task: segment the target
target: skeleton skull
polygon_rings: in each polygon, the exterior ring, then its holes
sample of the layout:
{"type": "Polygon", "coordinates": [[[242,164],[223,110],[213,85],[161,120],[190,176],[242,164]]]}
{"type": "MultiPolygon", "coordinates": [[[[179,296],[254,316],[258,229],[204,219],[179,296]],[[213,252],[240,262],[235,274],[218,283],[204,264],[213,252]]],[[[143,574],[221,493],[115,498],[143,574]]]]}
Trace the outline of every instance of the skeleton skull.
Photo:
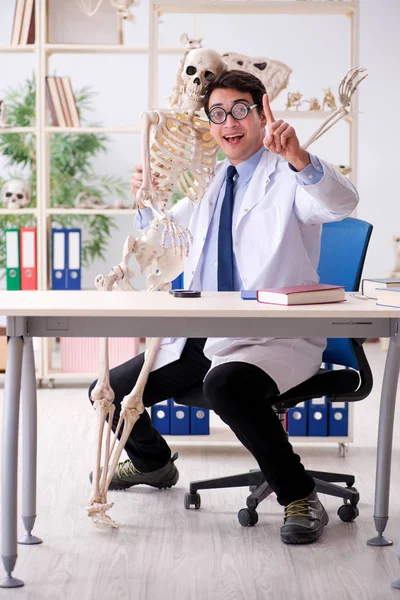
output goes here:
{"type": "Polygon", "coordinates": [[[25,208],[29,202],[30,196],[30,188],[29,184],[19,179],[12,179],[4,184],[2,190],[1,194],[3,206],[9,209],[18,209],[25,208]]]}
{"type": "Polygon", "coordinates": [[[189,52],[184,63],[182,78],[184,86],[182,108],[185,110],[199,111],[202,107],[202,98],[206,84],[211,78],[226,70],[226,65],[221,56],[215,50],[203,49],[193,49],[189,52]]]}

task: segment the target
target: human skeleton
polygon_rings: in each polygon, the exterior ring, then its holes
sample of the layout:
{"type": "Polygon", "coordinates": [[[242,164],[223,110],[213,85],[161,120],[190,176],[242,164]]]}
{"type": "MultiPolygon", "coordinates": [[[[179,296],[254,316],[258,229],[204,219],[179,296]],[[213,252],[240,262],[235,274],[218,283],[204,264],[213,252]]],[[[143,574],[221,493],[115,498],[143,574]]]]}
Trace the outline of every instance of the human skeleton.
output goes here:
{"type": "MultiPolygon", "coordinates": [[[[184,62],[182,77],[184,88],[180,110],[156,110],[142,114],[142,149],[143,183],[136,198],[152,210],[153,218],[144,234],[139,239],[130,234],[125,242],[122,261],[105,276],[98,275],[95,282],[98,289],[111,291],[114,285],[136,291],[129,280],[135,275],[128,267],[129,257],[134,254],[142,272],[148,268],[152,269],[147,280],[147,291],[170,289],[172,280],[182,272],[192,239],[189,231],[171,220],[165,209],[175,186],[194,202],[200,199],[205,189],[212,179],[216,163],[218,148],[209,131],[208,123],[200,119],[197,113],[202,108],[202,95],[206,82],[211,75],[216,75],[225,69],[222,57],[212,50],[196,49],[188,53],[184,62]],[[157,184],[157,190],[153,186],[153,177],[157,184]]],[[[90,395],[97,413],[97,433],[96,462],[93,474],[91,497],[87,507],[89,516],[96,522],[102,522],[118,527],[106,512],[114,505],[107,502],[107,491],[121,454],[132,428],[144,410],[143,392],[161,342],[161,338],[153,338],[145,355],[144,364],[134,388],[122,401],[120,417],[112,444],[111,439],[111,426],[114,414],[114,394],[109,382],[108,339],[101,340],[100,371],[98,382],[90,395]],[[100,469],[104,428],[107,418],[108,423],[105,435],[104,470],[100,469]]],[[[308,146],[348,113],[351,97],[361,79],[357,79],[364,69],[354,68],[346,75],[339,88],[340,107],[328,117],[304,147],[308,146]]]]}

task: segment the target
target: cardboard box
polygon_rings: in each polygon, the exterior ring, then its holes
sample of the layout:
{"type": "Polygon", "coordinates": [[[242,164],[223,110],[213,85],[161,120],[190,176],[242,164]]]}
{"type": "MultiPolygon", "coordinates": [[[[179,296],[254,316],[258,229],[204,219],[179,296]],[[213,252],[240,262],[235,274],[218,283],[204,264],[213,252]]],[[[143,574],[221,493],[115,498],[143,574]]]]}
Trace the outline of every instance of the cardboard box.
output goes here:
{"type": "Polygon", "coordinates": [[[0,327],[0,372],[5,372],[6,367],[7,347],[6,329],[4,327],[0,327]]]}

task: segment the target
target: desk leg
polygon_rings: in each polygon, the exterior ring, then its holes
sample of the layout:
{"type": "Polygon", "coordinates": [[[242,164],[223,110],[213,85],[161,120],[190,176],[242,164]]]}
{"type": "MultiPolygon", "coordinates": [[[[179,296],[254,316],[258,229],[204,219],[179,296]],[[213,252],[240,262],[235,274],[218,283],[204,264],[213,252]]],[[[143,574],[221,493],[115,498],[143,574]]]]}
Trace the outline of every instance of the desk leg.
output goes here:
{"type": "Polygon", "coordinates": [[[22,337],[9,337],[8,344],[6,372],[4,396],[3,423],[1,492],[2,496],[2,560],[7,576],[0,581],[0,587],[12,588],[24,585],[23,581],[16,579],[11,575],[17,561],[17,478],[18,456],[18,434],[22,363],[24,342],[22,337]]]}
{"type": "Polygon", "coordinates": [[[30,545],[42,543],[41,539],[31,534],[36,518],[37,453],[37,407],[36,378],[33,345],[31,338],[24,338],[24,344],[22,370],[22,414],[23,428],[22,426],[23,458],[22,489],[22,518],[26,533],[18,540],[20,544],[30,545]]]}
{"type": "Polygon", "coordinates": [[[375,526],[378,533],[377,537],[369,539],[367,544],[375,546],[381,546],[392,545],[393,542],[389,539],[382,535],[385,529],[388,520],[389,504],[390,478],[394,419],[396,399],[400,362],[400,347],[396,339],[391,338],[385,365],[381,396],[378,433],[377,456],[375,488],[375,499],[374,516],[375,526]]]}

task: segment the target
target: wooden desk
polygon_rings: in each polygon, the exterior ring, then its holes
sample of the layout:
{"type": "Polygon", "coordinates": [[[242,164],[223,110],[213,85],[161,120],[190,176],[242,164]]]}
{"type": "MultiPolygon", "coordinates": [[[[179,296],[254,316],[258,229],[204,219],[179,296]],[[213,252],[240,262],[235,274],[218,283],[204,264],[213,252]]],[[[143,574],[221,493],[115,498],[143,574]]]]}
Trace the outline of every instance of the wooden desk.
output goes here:
{"type": "Polygon", "coordinates": [[[372,545],[387,545],[393,543],[383,536],[388,516],[393,423],[400,363],[399,309],[377,307],[374,300],[367,301],[348,296],[344,303],[286,307],[241,300],[239,293],[205,293],[201,298],[183,299],[175,298],[167,293],[130,292],[106,294],[93,291],[46,292],[0,292],[0,315],[7,316],[8,353],[5,390],[3,428],[2,489],[2,559],[7,575],[0,583],[0,587],[16,587],[24,583],[12,577],[17,558],[17,480],[19,411],[21,390],[24,416],[23,447],[22,517],[27,533],[19,543],[34,544],[42,541],[31,534],[36,519],[36,435],[37,413],[35,371],[31,337],[77,336],[100,337],[153,337],[300,337],[391,337],[386,362],[381,397],[377,451],[374,521],[379,536],[367,542],[372,545]]]}

